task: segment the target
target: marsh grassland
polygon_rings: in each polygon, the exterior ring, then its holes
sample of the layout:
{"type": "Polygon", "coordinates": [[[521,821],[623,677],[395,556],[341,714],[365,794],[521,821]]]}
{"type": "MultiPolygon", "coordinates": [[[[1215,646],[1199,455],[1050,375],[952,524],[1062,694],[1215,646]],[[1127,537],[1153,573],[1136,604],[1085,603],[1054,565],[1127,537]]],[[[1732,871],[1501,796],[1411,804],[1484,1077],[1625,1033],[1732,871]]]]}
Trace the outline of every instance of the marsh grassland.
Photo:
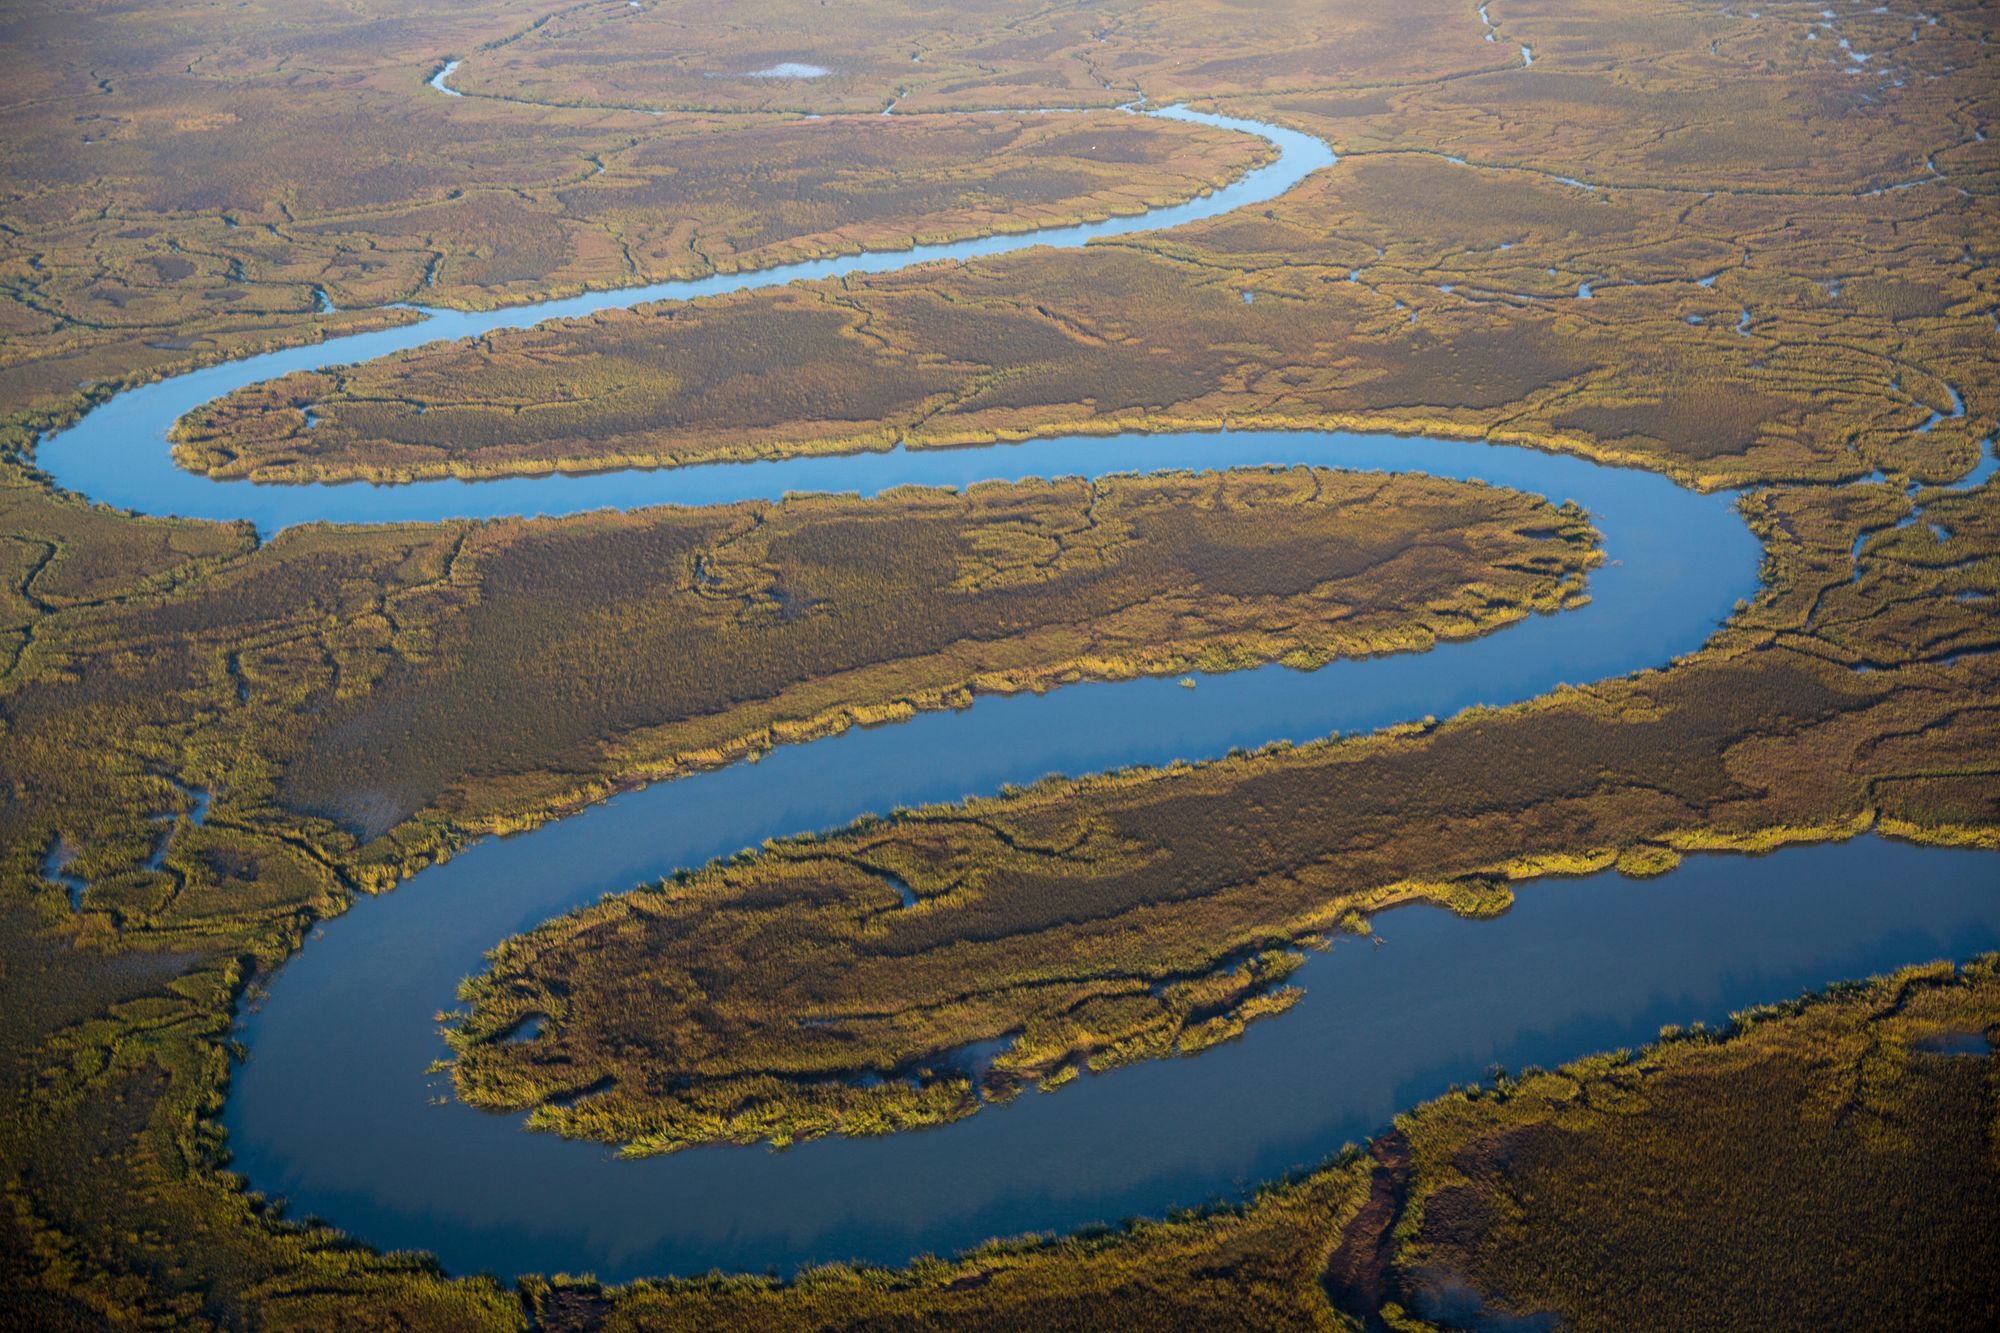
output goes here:
{"type": "MultiPolygon", "coordinates": [[[[521,3],[429,4],[373,9],[314,1],[239,7],[225,24],[190,23],[198,9],[169,6],[153,20],[68,3],[13,16],[0,62],[14,95],[0,161],[0,185],[8,200],[0,358],[9,450],[117,387],[195,364],[401,320],[391,303],[480,308],[557,294],[1130,213],[1217,187],[1257,162],[1260,145],[1241,137],[1111,113],[1070,118],[944,115],[911,122],[875,117],[813,122],[731,103],[665,118],[639,109],[530,107],[498,97],[442,97],[424,83],[447,55],[508,45],[544,15],[521,3]]],[[[678,44],[686,34],[651,25],[648,41],[678,44]]],[[[706,80],[717,89],[761,80],[706,80]]]]}
{"type": "MultiPolygon", "coordinates": [[[[1935,840],[1993,843],[1987,780],[1972,755],[1999,740],[1989,710],[1965,708],[1963,663],[1990,660],[1996,628],[1946,556],[1904,566],[1885,551],[1878,573],[1854,582],[1846,528],[1826,511],[1837,491],[1805,489],[1768,497],[1757,518],[1773,540],[1768,593],[1700,654],[1676,668],[1365,738],[1274,749],[1197,766],[1066,780],[972,804],[904,813],[826,837],[800,839],[568,917],[496,950],[491,972],[467,985],[470,1016],[454,1028],[460,1092],[486,1105],[531,1107],[611,1078],[616,1086],[575,1105],[546,1105],[536,1124],[658,1151],[702,1140],[876,1132],[969,1113],[979,1104],[946,1057],[969,1042],[1013,1038],[987,1078],[997,1094],[1134,1059],[1193,1052],[1297,998],[1283,983],[1299,949],[1384,907],[1424,897],[1475,914],[1504,909],[1514,880],[1616,866],[1656,874],[1693,849],[1752,849],[1880,827],[1935,840]],[[1863,602],[1876,606],[1874,632],[1822,640],[1809,627],[1863,602]],[[536,1043],[491,1042],[530,1012],[554,1020],[536,1043]],[[1965,769],[1931,768],[1941,736],[1962,737],[1965,769]],[[907,885],[919,907],[895,913],[891,882],[907,885]],[[885,1077],[937,1066],[938,1077],[885,1077]]],[[[1938,521],[1992,541],[1991,504],[1972,495],[1938,502],[1938,521]]]]}
{"type": "Polygon", "coordinates": [[[640,1283],[614,1291],[562,1280],[533,1288],[529,1298],[547,1326],[688,1329],[705,1327],[1088,1328],[1114,1327],[1375,1328],[1430,1333],[1476,1322],[1614,1330],[1652,1323],[1692,1329],[1822,1328],[1895,1292],[1892,1317],[1913,1327],[1982,1327],[1997,1313],[1988,1271],[1996,1255],[1993,1058],[1959,1055],[2000,1030],[2000,984],[1990,957],[1965,966],[1920,968],[1740,1015],[1724,1029],[1666,1033],[1659,1045],[1501,1077],[1413,1109],[1380,1138],[1299,1179],[1267,1187],[1238,1209],[1186,1215],[1097,1235],[1000,1246],[899,1271],[822,1268],[786,1286],[752,1278],[640,1283]]]}
{"type": "Polygon", "coordinates": [[[394,301],[472,306],[1124,211],[1213,189],[1261,160],[1255,140],[1113,111],[1142,93],[1321,134],[1342,159],[1272,204],[1165,234],[595,317],[253,386],[183,420],[175,448],[188,467],[270,480],[475,476],[1232,424],[1480,436],[1652,469],[1736,499],[1765,548],[1762,587],[1700,651],[1647,672],[1383,733],[1039,785],[776,843],[501,940],[449,1026],[461,1096],[534,1112],[538,1127],[648,1150],[928,1125],[980,1104],[939,1053],[1010,1034],[985,1096],[1036,1095],[1084,1069],[1201,1050],[1284,1005],[1298,951],[1402,900],[1495,912],[1521,879],[1860,832],[1991,849],[2000,843],[2000,491],[1965,478],[2000,420],[1995,56],[1985,7],[1654,4],[1457,1],[1044,5],[480,3],[34,8],[3,20],[0,271],[0,1286],[8,1323],[64,1327],[1463,1327],[1485,1315],[1579,1327],[1817,1327],[1864,1307],[1932,1327],[1993,1323],[1995,1068],[1971,1042],[2000,1028],[1992,961],[1919,969],[1634,1053],[1516,1077],[1410,1111],[1387,1136],[1229,1209],[880,1270],[636,1283],[456,1275],[283,1210],[234,1176],[220,1123],[238,1014],[319,923],[487,833],[531,826],[616,791],[994,689],[1431,647],[1574,601],[1598,556],[1588,515],[1492,487],[1303,470],[1048,482],[524,521],[285,530],[126,515],[55,490],[35,465],[37,436],[125,385],[262,347],[400,320],[394,301]],[[552,1018],[535,1044],[493,1040],[528,1012],[552,1018]],[[568,1106],[563,1094],[609,1075],[615,1094],[568,1106]]]}

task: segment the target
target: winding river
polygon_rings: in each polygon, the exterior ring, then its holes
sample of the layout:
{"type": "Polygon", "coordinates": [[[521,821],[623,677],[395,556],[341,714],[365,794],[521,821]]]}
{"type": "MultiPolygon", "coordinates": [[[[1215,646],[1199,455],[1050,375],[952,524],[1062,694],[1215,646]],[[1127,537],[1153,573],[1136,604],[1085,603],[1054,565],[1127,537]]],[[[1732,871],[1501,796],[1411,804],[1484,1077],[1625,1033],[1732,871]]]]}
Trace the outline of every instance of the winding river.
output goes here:
{"type": "Polygon", "coordinates": [[[775,836],[838,826],[869,810],[959,798],[1042,776],[1185,758],[1528,699],[1556,687],[1655,667],[1696,648],[1756,585],[1759,549],[1726,496],[1698,496],[1658,476],[1515,447],[1312,432],[1061,438],[1019,445],[467,482],[285,486],[213,481],[174,468],[164,434],[178,416],[212,397],[276,375],[601,309],[985,255],[1176,225],[1273,198],[1335,158],[1324,143],[1277,127],[1172,109],[1149,112],[1264,136],[1280,155],[1216,194],[1141,217],[605,293],[480,314],[422,310],[411,325],[245,359],[122,393],[40,447],[38,459],[61,486],[131,510],[286,525],[534,514],[902,485],[1259,464],[1320,464],[1480,480],[1584,504],[1603,535],[1608,562],[1593,574],[1588,605],[1422,655],[1338,662],[1310,674],[1272,667],[1201,678],[1193,691],[1162,679],[1080,684],[1042,695],[980,697],[972,707],[789,747],[751,763],[630,793],[528,834],[488,841],[321,926],[240,1026],[247,1049],[224,1113],[237,1168],[257,1187],[380,1246],[431,1250],[453,1271],[591,1271],[606,1279],[721,1267],[759,1270],[850,1258],[892,1263],[1028,1230],[1058,1230],[1230,1197],[1374,1132],[1398,1109],[1499,1063],[1548,1064],[1848,976],[2000,946],[2000,899],[1991,857],[1865,839],[1759,857],[1700,858],[1659,881],[1631,883],[1610,874],[1530,885],[1502,919],[1468,923],[1431,908],[1404,908],[1379,922],[1378,942],[1343,940],[1300,971],[1307,1001],[1200,1058],[1143,1064],[987,1109],[958,1125],[890,1138],[812,1142],[784,1152],[712,1147],[634,1163],[464,1107],[425,1066],[444,1051],[432,1018],[495,941],[597,897],[775,836]]]}
{"type": "MultiPolygon", "coordinates": [[[[1178,226],[1269,201],[1337,159],[1328,145],[1308,135],[1275,126],[1172,107],[1140,113],[1256,135],[1278,150],[1274,158],[1223,188],[1180,205],[1090,223],[886,251],[871,251],[750,271],[659,283],[482,312],[404,306],[416,318],[404,325],[244,358],[127,390],[91,411],[69,430],[50,435],[37,449],[37,462],[62,488],[132,511],[227,521],[248,519],[263,533],[306,522],[363,523],[564,514],[661,504],[708,504],[759,494],[731,471],[633,470],[474,480],[440,479],[386,487],[367,483],[284,486],[217,480],[183,471],[173,463],[166,432],[186,412],[236,389],[298,371],[362,362],[420,346],[665,300],[680,300],[1006,254],[1039,247],[1075,248],[1100,239],[1178,226]]],[[[837,466],[799,478],[769,476],[769,482],[801,489],[854,489],[837,466]]]]}

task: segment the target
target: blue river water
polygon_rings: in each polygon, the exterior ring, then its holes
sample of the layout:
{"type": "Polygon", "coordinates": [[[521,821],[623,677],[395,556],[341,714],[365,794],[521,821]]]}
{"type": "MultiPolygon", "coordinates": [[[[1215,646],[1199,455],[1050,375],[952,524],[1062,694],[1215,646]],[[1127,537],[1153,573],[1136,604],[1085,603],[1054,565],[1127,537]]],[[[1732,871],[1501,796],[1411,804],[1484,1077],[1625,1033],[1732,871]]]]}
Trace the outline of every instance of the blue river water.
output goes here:
{"type": "Polygon", "coordinates": [[[1866,840],[1754,858],[1702,858],[1659,880],[1632,884],[1610,874],[1530,885],[1502,919],[1468,923],[1431,908],[1403,908],[1378,922],[1380,944],[1345,939],[1301,969],[1302,1004],[1199,1058],[1140,1065],[983,1110],[962,1124],[884,1139],[812,1142],[784,1151],[709,1148],[634,1163],[464,1107],[426,1066],[445,1051],[432,1018],[498,940],[600,896],[775,836],[840,826],[863,813],[996,791],[1003,784],[1375,728],[1660,666],[1698,647],[1757,584],[1759,549],[1726,496],[1698,496],[1658,476],[1518,447],[1333,433],[1244,432],[1051,439],[1017,445],[466,482],[285,486],[213,481],[173,467],[165,432],[183,412],[250,382],[449,339],[608,309],[1165,228],[1275,197],[1335,158],[1323,143],[1283,129],[1171,109],[1157,113],[1262,135],[1280,156],[1213,195],[1137,218],[598,294],[481,314],[421,310],[419,323],[234,362],[124,392],[38,447],[38,461],[62,487],[139,512],[250,521],[266,533],[301,523],[415,521],[721,501],[813,490],[876,493],[890,486],[1268,464],[1411,470],[1514,488],[1585,505],[1606,546],[1586,606],[1428,653],[1204,676],[1193,691],[1159,679],[1079,684],[1041,695],[983,696],[970,707],[785,748],[749,763],[629,793],[527,834],[488,841],[321,926],[240,1025],[247,1048],[224,1113],[237,1168],[257,1187],[380,1246],[432,1250],[454,1271],[591,1271],[607,1279],[720,1267],[764,1270],[849,1258],[889,1263],[1029,1230],[1059,1230],[1226,1198],[1374,1132],[1397,1110],[1493,1064],[1549,1063],[1847,976],[2000,946],[2000,890],[1992,857],[1866,840]]]}
{"type": "MultiPolygon", "coordinates": [[[[448,1079],[420,1075],[444,1050],[432,1019],[495,941],[610,892],[788,833],[839,826],[864,813],[990,792],[1054,772],[1082,773],[1374,728],[1398,720],[1517,700],[1664,662],[1701,644],[1754,583],[1759,549],[1726,497],[1695,495],[1657,476],[1524,449],[1437,441],[1249,434],[1055,441],[973,453],[895,453],[848,459],[882,485],[935,462],[1030,473],[1256,460],[1405,468],[1507,485],[1584,504],[1603,535],[1607,564],[1593,572],[1588,605],[1422,654],[1339,661],[1308,674],[1278,666],[1200,677],[1193,691],[1165,679],[1083,683],[1038,695],[980,696],[971,707],[778,749],[759,761],[637,790],[525,835],[486,841],[333,921],[280,973],[265,1004],[242,1023],[250,1055],[238,1071],[225,1115],[238,1165],[254,1183],[379,1244],[426,1247],[457,1269],[587,1269],[605,1277],[856,1258],[893,1262],[1025,1228],[1060,1228],[1201,1202],[1247,1178],[1311,1161],[1383,1118],[1388,1088],[1424,1088],[1415,1070],[1436,1066],[1466,1078],[1484,1066],[1454,1062],[1448,1027],[1404,1052],[1417,1063],[1399,1084],[1358,1075],[1350,1090],[1373,1120],[1336,1101],[1317,1107],[1322,1133],[1308,1133],[1282,1097],[1248,1104],[1231,1136],[1185,1136],[1187,1100],[1226,1093],[1231,1062],[1177,1061],[1168,1073],[1130,1070],[981,1112],[963,1124],[884,1141],[689,1152],[641,1163],[614,1159],[602,1147],[536,1134],[447,1098],[448,1079]],[[1142,1106],[1116,1087],[1134,1073],[1134,1090],[1172,1079],[1172,1098],[1142,1106]],[[1107,1137],[1148,1148],[1114,1173],[1101,1150],[1107,1137]],[[1031,1132],[1033,1150],[1003,1148],[1031,1132]]],[[[1346,976],[1336,959],[1378,956],[1345,949],[1307,969],[1308,1000],[1250,1037],[1278,1071],[1311,1072],[1318,1059],[1286,1039],[1313,1031],[1320,976],[1346,976]]],[[[1427,963],[1458,977],[1483,936],[1443,930],[1457,943],[1427,963]]],[[[787,463],[729,466],[754,494],[787,463]]],[[[1783,985],[1726,992],[1729,1005],[1788,993],[1783,985]]],[[[1581,1014],[1608,1002],[1583,988],[1569,994],[1581,1014]]],[[[1555,1022],[1549,1011],[1518,1010],[1521,1022],[1555,1022]]],[[[1535,1047],[1537,1060],[1578,1052],[1535,1047]]]]}
{"type": "MultiPolygon", "coordinates": [[[[634,1162],[445,1101],[448,1078],[422,1079],[424,1062],[443,1052],[429,1013],[450,1000],[449,974],[467,960],[466,913],[497,935],[545,916],[539,892],[551,880],[572,887],[598,845],[669,847],[704,842],[703,819],[729,820],[754,793],[727,779],[761,766],[730,770],[721,784],[687,783],[672,813],[601,808],[564,824],[561,842],[455,862],[456,872],[360,906],[302,953],[242,1034],[251,1046],[225,1116],[238,1161],[251,1182],[378,1245],[430,1249],[453,1271],[590,1271],[607,1280],[716,1268],[764,1271],[845,1258],[891,1263],[1027,1231],[1054,1231],[1228,1199],[1381,1130],[1396,1112],[1501,1063],[1513,1069],[1649,1041],[1663,1023],[1719,1022],[1733,1010],[1909,963],[2000,948],[2000,895],[1991,853],[1911,847],[1874,838],[1750,857],[1700,857],[1658,880],[1631,882],[1611,873],[1525,885],[1513,910],[1495,920],[1465,921],[1433,907],[1405,907],[1376,919],[1377,943],[1346,937],[1294,974],[1307,995],[1295,1008],[1198,1057],[1136,1065],[986,1108],[958,1124],[883,1138],[812,1141],[777,1153],[760,1147],[703,1148],[634,1162]]],[[[801,808],[772,826],[810,827],[817,810],[801,808]]],[[[824,786],[844,768],[807,771],[824,786]]]]}
{"type": "MultiPolygon", "coordinates": [[[[1275,198],[1336,159],[1323,141],[1282,127],[1170,107],[1139,113],[1256,135],[1277,149],[1276,157],[1220,189],[1183,204],[1092,223],[822,259],[759,270],[625,288],[482,312],[410,307],[418,322],[244,358],[126,390],[38,444],[36,461],[61,487],[113,506],[149,514],[252,522],[263,533],[306,522],[369,523],[572,513],[673,503],[706,505],[724,497],[733,483],[710,484],[695,470],[628,470],[476,480],[441,479],[398,485],[358,483],[286,486],[219,480],[183,471],[172,460],[166,434],[185,413],[237,389],[297,371],[362,362],[428,344],[662,301],[679,301],[806,281],[956,262],[1036,248],[1074,248],[1100,239],[1179,226],[1275,198]]],[[[804,473],[799,488],[845,488],[835,468],[804,473]]]]}

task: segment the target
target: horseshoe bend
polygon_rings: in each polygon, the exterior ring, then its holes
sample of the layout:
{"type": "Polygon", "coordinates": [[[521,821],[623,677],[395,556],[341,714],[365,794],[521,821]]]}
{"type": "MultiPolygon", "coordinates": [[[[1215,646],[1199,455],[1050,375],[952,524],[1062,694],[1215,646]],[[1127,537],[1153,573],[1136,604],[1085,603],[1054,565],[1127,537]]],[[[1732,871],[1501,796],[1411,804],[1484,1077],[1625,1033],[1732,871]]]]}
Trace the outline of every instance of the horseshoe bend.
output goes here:
{"type": "Polygon", "coordinates": [[[928,6],[873,0],[381,6],[271,0],[220,16],[169,2],[139,12],[55,3],[9,22],[0,532],[12,562],[0,696],[3,1323],[25,1327],[1844,1327],[1866,1308],[1907,1327],[1982,1327],[2000,1318],[1997,590],[1994,59],[1983,7],[1342,1],[928,6]]]}

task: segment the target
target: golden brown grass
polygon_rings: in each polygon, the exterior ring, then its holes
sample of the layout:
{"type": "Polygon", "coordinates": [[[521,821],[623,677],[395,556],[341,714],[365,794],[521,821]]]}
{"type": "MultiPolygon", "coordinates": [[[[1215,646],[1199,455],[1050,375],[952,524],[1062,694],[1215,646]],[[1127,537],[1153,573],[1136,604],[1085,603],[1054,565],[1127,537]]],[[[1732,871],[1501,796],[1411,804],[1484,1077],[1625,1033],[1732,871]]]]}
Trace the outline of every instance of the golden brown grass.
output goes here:
{"type": "Polygon", "coordinates": [[[1860,476],[1876,466],[1945,480],[1967,466],[1995,401],[1969,314],[1995,300],[1972,228],[1981,205],[1936,187],[1869,198],[1688,197],[1674,190],[1585,191],[1538,172],[1492,170],[1406,153],[1351,157],[1259,213],[1060,253],[641,309],[417,351],[332,373],[294,376],[238,392],[181,423],[176,452],[188,467],[267,479],[489,475],[875,449],[955,445],[1046,434],[1255,426],[1388,429],[1549,445],[1661,469],[1697,485],[1860,476]],[[1867,280],[1890,266],[1927,304],[1883,305],[1867,280]],[[1970,415],[1912,433],[1958,391],[1970,415]]]}
{"type": "MultiPolygon", "coordinates": [[[[1425,896],[1475,913],[1505,902],[1507,880],[1628,863],[1636,870],[1690,848],[1765,846],[1883,826],[1921,836],[1994,845],[1996,786],[1982,754],[1999,739],[2000,713],[1967,702],[1991,686],[2000,639],[1990,615],[1956,598],[1968,572],[1943,559],[1902,560],[1885,539],[1859,584],[1848,573],[1854,503],[1904,499],[1879,491],[1797,490],[1769,496],[1757,513],[1782,555],[1768,594],[1709,649],[1673,670],[1559,693],[1520,708],[1475,711],[1448,723],[1180,768],[1045,783],[1024,793],[867,821],[844,833],[783,843],[648,891],[604,901],[503,945],[465,993],[471,1012],[453,1028],[460,1094],[487,1105],[536,1108],[537,1125],[659,1152],[697,1141],[879,1132],[972,1113],[980,1104],[950,1054],[967,1043],[1013,1037],[988,1080],[990,1094],[1092,1068],[1197,1049],[1284,1003],[1282,954],[1362,913],[1425,896]],[[493,1041],[532,1012],[550,1019],[536,1043],[493,1041]],[[564,1095],[609,1078],[616,1086],[574,1105],[564,1095]],[[897,911],[891,878],[917,894],[917,908],[897,911]]],[[[1933,514],[1970,547],[2000,540],[1986,496],[1942,500],[1933,514]]]]}
{"type": "Polygon", "coordinates": [[[1400,1328],[1399,1312],[1459,1327],[1478,1309],[1499,1317],[1553,1317],[1564,1328],[1815,1329],[1841,1323],[1863,1308],[1908,1328],[1983,1328],[2000,1316],[1994,1269],[2000,1261],[2000,1166],[1989,1141],[1997,1106],[1994,1058],[1941,1053],[1940,1037],[1977,1049],[2000,1031],[1991,959],[1955,977],[1949,965],[1915,969],[1814,1003],[1754,1013],[1746,1029],[1720,1038],[1701,1032],[1637,1054],[1582,1062],[1555,1074],[1527,1074],[1490,1092],[1448,1097],[1398,1120],[1410,1156],[1387,1256],[1388,1323],[1400,1328]]]}
{"type": "Polygon", "coordinates": [[[1822,1328],[1864,1308],[1922,1327],[1985,1327],[1995,1314],[1991,1269],[2000,1226],[1988,1129],[1997,1108],[1993,1059],[1930,1054],[1924,1044],[1939,1035],[2000,1032],[2000,986],[1990,958],[1963,968],[1927,967],[1742,1015],[1729,1028],[1505,1079],[1495,1088],[1457,1092],[1407,1112],[1366,1154],[1350,1151],[1302,1179],[1265,1189],[1244,1207],[1183,1216],[1092,1237],[1002,1246],[897,1270],[825,1267],[786,1283],[748,1277],[636,1283],[617,1290],[577,1281],[531,1284],[528,1297],[547,1327],[667,1330],[733,1326],[768,1328],[1391,1328],[1413,1333],[1554,1313],[1565,1327],[1822,1328]]]}
{"type": "Polygon", "coordinates": [[[151,6],[144,16],[71,2],[35,6],[5,20],[0,66],[10,98],[0,169],[8,223],[0,238],[0,388],[9,450],[118,384],[278,344],[301,343],[402,318],[378,308],[397,301],[476,307],[828,254],[1096,217],[1190,196],[1222,183],[1255,161],[1262,146],[1241,136],[1107,113],[1066,119],[985,116],[896,121],[871,116],[807,123],[794,114],[653,116],[639,112],[550,108],[475,96],[448,99],[424,83],[443,58],[505,39],[544,14],[524,3],[355,5],[309,2],[236,6],[225,23],[198,5],[151,6]]]}
{"type": "MultiPolygon", "coordinates": [[[[1471,4],[1230,6],[1116,2],[1073,11],[983,7],[996,29],[925,7],[950,32],[895,78],[910,106],[1192,96],[1332,134],[1344,164],[1282,202],[1187,233],[856,285],[687,312],[756,345],[807,320],[870,318],[888,338],[880,350],[801,367],[854,405],[841,448],[907,430],[923,441],[1222,419],[1483,433],[1661,467],[1692,481],[1777,480],[1749,501],[1770,548],[1772,593],[1706,652],[1654,675],[1417,733],[1016,797],[1001,813],[1061,833],[1101,802],[1132,836],[1202,842],[1195,867],[1299,864],[1319,878],[1254,911],[1199,876],[1144,916],[1131,895],[1153,891],[1122,845],[1083,880],[1102,922],[1166,923],[1126,952],[1247,1014],[1216,946],[1232,930],[1263,951],[1369,882],[1493,901],[1506,874],[1606,862],[1657,871],[1684,846],[1751,846],[1878,822],[1908,836],[1990,844],[1996,827],[1993,489],[1934,505],[1949,539],[1910,526],[1900,485],[1791,487],[1880,468],[1923,482],[1958,476],[2000,408],[1992,356],[1994,83],[1977,7],[1951,3],[1909,44],[1906,15],[1845,15],[1842,30],[1876,61],[1860,75],[1804,30],[1819,5],[1766,5],[1755,21],[1703,5],[1495,3],[1501,41],[1484,42],[1471,4]],[[1366,793],[1378,822],[1300,833],[1333,779],[1366,793]],[[1446,857],[1414,845],[1413,822],[1450,829],[1462,852],[1446,857]],[[1247,792],[1296,820],[1231,828],[1247,792]],[[1522,791],[1498,791],[1472,764],[1521,766],[1522,791]],[[1969,414],[1913,434],[1956,386],[1969,414]]],[[[524,1308],[499,1287],[276,1221],[229,1178],[216,1114],[241,988],[295,950],[311,923],[499,815],[537,817],[549,790],[604,791],[646,770],[610,731],[573,744],[570,771],[428,773],[469,800],[426,808],[366,857],[349,831],[278,804],[266,740],[316,703],[364,716],[386,680],[485,645],[452,578],[458,544],[503,537],[467,527],[290,534],[261,554],[237,527],[127,519],[51,495],[31,471],[7,463],[0,499],[0,823],[7,1029],[0,1272],[15,1314],[44,1324],[519,1327],[524,1308]],[[168,876],[141,875],[151,812],[182,807],[169,777],[225,786],[203,839],[178,834],[168,876]],[[92,907],[78,919],[35,866],[57,829],[84,846],[92,907]]],[[[0,406],[10,448],[116,380],[394,316],[310,311],[316,284],[347,308],[409,296],[438,255],[436,300],[472,304],[628,280],[637,264],[703,263],[645,203],[671,163],[709,161],[702,207],[718,262],[826,232],[807,195],[838,176],[804,161],[771,191],[772,223],[726,179],[727,135],[804,134],[745,104],[789,90],[718,86],[712,112],[665,116],[501,99],[643,100],[666,47],[735,63],[771,39],[766,8],[680,9],[690,28],[613,28],[627,7],[593,4],[541,38],[536,4],[237,7],[224,23],[170,9],[35,8],[7,19],[0,406]],[[420,86],[444,56],[466,58],[460,100],[420,86]],[[629,262],[614,229],[645,233],[629,262]]],[[[1241,1229],[1161,1224],[1153,1250],[1093,1239],[897,1275],[829,1276],[810,1300],[753,1280],[659,1285],[630,1296],[634,1321],[920,1321],[1222,1323],[1331,1321],[1314,1288],[1338,1226],[1372,1198],[1374,1167],[1353,1162],[1241,1229]]],[[[705,444],[654,379],[618,399],[633,450],[801,448],[826,421],[708,417],[705,444]]],[[[938,853],[895,862],[913,886],[977,852],[984,806],[879,829],[872,856],[929,829],[938,853]]],[[[941,125],[932,178],[899,199],[929,208],[980,193],[979,136],[941,125]]],[[[1036,921],[1026,876],[982,888],[987,957],[1009,1002],[1008,929],[1036,921]]],[[[917,32],[906,9],[842,4],[854,49],[917,32]]],[[[1498,1302],[1544,1299],[1467,1233],[1460,1242],[1498,1302]]],[[[1024,128],[1019,151],[1101,183],[1102,167],[1024,128]]],[[[602,1294],[532,1287],[538,1312],[599,1310],[602,1294]]],[[[536,465],[590,463],[586,436],[544,437],[536,465]]],[[[380,414],[335,464],[398,440],[380,414]]],[[[871,111],[875,73],[855,64],[848,95],[871,111]]],[[[1618,1293],[1572,1288],[1580,1322],[1618,1293]]],[[[839,225],[893,231],[860,200],[839,225]]],[[[716,877],[772,873],[798,847],[716,877]]],[[[1544,1158],[1552,1199],[1582,1198],[1544,1158]]]]}

